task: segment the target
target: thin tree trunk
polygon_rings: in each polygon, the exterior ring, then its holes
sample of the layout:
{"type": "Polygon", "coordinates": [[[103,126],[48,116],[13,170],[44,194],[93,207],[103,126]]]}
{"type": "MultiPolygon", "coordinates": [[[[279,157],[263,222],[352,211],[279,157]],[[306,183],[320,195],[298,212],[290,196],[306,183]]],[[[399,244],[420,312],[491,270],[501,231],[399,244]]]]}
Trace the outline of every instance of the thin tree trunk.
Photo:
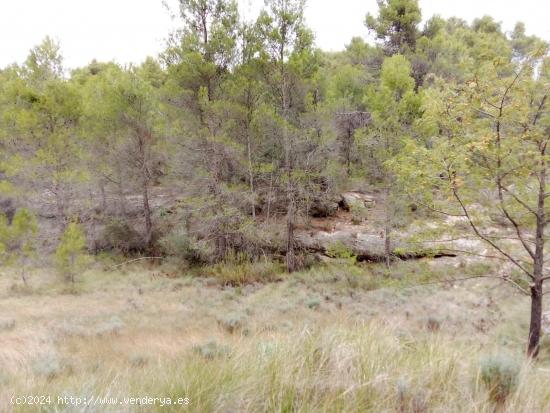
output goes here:
{"type": "Polygon", "coordinates": [[[539,281],[534,283],[531,287],[531,308],[530,323],[527,353],[529,357],[536,358],[539,352],[539,345],[541,333],[542,315],[542,282],[539,281]]]}
{"type": "Polygon", "coordinates": [[[527,355],[535,359],[539,352],[539,345],[541,333],[542,317],[543,278],[544,274],[544,249],[545,243],[544,236],[544,232],[546,224],[545,203],[546,191],[546,167],[544,157],[545,153],[542,150],[541,165],[541,170],[539,176],[539,185],[537,211],[536,226],[535,251],[534,261],[533,282],[531,286],[531,315],[529,333],[527,355]]]}
{"type": "Polygon", "coordinates": [[[251,197],[251,202],[252,216],[255,221],[256,215],[255,205],[254,192],[254,180],[253,165],[252,158],[251,143],[250,134],[247,129],[247,153],[248,161],[249,177],[249,181],[251,197]]]}
{"type": "Polygon", "coordinates": [[[145,241],[147,248],[151,247],[152,235],[152,226],[151,211],[149,201],[148,185],[146,177],[143,182],[142,192],[143,202],[143,206],[145,222],[145,241]]]}
{"type": "MultiPolygon", "coordinates": [[[[287,203],[287,229],[286,252],[286,260],[287,270],[290,274],[296,270],[295,248],[294,231],[295,201],[292,179],[293,166],[291,158],[292,154],[292,149],[289,141],[288,143],[287,141],[285,153],[285,160],[287,172],[287,183],[286,188],[288,205],[287,203]]],[[[285,141],[288,140],[285,131],[285,141]]]]}
{"type": "Polygon", "coordinates": [[[28,287],[28,284],[25,271],[25,266],[26,265],[22,264],[21,269],[21,277],[23,282],[26,287],[28,287]]]}
{"type": "Polygon", "coordinates": [[[62,191],[60,188],[59,184],[56,183],[55,188],[56,205],[57,213],[57,218],[59,227],[61,232],[63,232],[65,228],[66,221],[65,212],[65,205],[63,197],[62,191]]]}
{"type": "Polygon", "coordinates": [[[351,155],[352,137],[353,137],[351,129],[348,129],[347,143],[346,154],[347,172],[347,176],[350,177],[351,175],[351,155]]]}
{"type": "Polygon", "coordinates": [[[387,267],[390,268],[391,264],[391,231],[390,227],[388,223],[386,223],[385,228],[385,262],[387,267]]]}
{"type": "Polygon", "coordinates": [[[273,170],[271,170],[270,175],[270,179],[268,192],[267,207],[266,218],[266,222],[269,223],[270,219],[271,208],[271,204],[273,185],[273,170]]]}
{"type": "Polygon", "coordinates": [[[75,267],[75,258],[73,254],[71,254],[69,261],[70,268],[69,269],[69,278],[71,283],[74,284],[75,282],[75,273],[74,275],[75,267]]]}
{"type": "MultiPolygon", "coordinates": [[[[285,166],[287,174],[286,194],[288,203],[287,206],[287,218],[286,261],[287,271],[290,273],[296,270],[296,265],[294,231],[294,223],[295,207],[294,190],[292,180],[293,165],[292,164],[292,142],[288,135],[286,124],[283,128],[283,143],[285,147],[285,166]]],[[[283,119],[288,122],[287,84],[285,73],[284,55],[284,41],[280,51],[282,98],[282,109],[283,119]]]]}
{"type": "Polygon", "coordinates": [[[296,266],[294,234],[294,200],[291,194],[289,193],[288,207],[287,214],[287,229],[286,252],[286,261],[287,271],[290,273],[296,270],[296,266]]]}
{"type": "Polygon", "coordinates": [[[385,262],[387,267],[390,268],[391,264],[391,214],[389,205],[390,199],[390,195],[389,197],[390,191],[389,186],[386,187],[385,202],[385,226],[384,230],[385,236],[384,250],[385,256],[385,262]]]}
{"type": "Polygon", "coordinates": [[[118,201],[118,209],[119,217],[125,218],[126,216],[126,212],[124,191],[122,181],[122,175],[120,162],[118,162],[117,165],[118,179],[117,183],[118,201]]]}

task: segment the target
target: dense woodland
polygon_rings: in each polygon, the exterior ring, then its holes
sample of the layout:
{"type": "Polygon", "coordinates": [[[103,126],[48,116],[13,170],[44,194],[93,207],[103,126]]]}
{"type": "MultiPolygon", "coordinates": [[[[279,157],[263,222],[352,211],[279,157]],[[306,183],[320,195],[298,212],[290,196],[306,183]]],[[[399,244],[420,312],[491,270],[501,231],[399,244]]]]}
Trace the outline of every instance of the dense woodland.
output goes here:
{"type": "MultiPolygon", "coordinates": [[[[465,229],[491,247],[491,257],[510,263],[514,271],[503,276],[533,299],[528,353],[537,355],[541,324],[543,281],[550,277],[544,263],[549,207],[548,168],[550,64],[547,42],[527,34],[521,22],[509,33],[489,16],[469,23],[460,19],[422,16],[417,0],[379,0],[379,11],[366,15],[364,32],[377,40],[371,43],[357,36],[340,52],[326,52],[315,47],[315,35],[304,22],[304,0],[265,0],[265,8],[253,22],[241,19],[235,0],[179,0],[180,29],[168,36],[164,52],[138,65],[122,66],[114,62],[96,62],[69,72],[64,68],[61,48],[50,37],[31,50],[25,62],[0,69],[0,164],[3,215],[0,227],[3,260],[22,269],[45,260],[56,265],[73,282],[85,249],[91,254],[108,251],[133,257],[175,257],[191,266],[223,262],[228,259],[253,260],[268,257],[283,263],[289,273],[309,265],[311,257],[296,239],[296,228],[307,227],[310,217],[330,217],[341,205],[340,193],[351,188],[371,188],[384,203],[383,238],[386,264],[391,267],[397,253],[391,242],[401,227],[430,216],[456,217],[465,221],[465,229]]],[[[419,233],[415,237],[448,237],[449,233],[419,233]]]]}

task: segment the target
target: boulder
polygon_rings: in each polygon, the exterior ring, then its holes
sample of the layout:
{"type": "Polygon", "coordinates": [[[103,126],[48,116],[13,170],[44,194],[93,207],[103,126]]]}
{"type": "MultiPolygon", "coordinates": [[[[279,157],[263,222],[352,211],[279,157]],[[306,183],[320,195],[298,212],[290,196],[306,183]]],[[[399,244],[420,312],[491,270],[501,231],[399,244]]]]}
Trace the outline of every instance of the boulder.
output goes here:
{"type": "Polygon", "coordinates": [[[346,192],[342,194],[342,198],[340,202],[340,207],[345,210],[349,211],[353,208],[359,208],[364,209],[372,208],[375,204],[375,198],[372,196],[364,193],[358,192],[346,192]]]}
{"type": "Polygon", "coordinates": [[[311,206],[309,211],[309,215],[316,218],[324,218],[333,216],[337,213],[341,199],[340,197],[323,197],[321,198],[315,199],[311,206]]]}

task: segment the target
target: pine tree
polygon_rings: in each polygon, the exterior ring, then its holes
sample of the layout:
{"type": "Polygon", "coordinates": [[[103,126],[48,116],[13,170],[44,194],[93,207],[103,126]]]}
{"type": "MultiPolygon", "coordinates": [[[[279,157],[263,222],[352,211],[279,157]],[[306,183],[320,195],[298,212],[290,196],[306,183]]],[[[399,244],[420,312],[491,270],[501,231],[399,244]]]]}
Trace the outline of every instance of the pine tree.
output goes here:
{"type": "Polygon", "coordinates": [[[70,222],[67,226],[60,240],[55,253],[55,260],[58,271],[71,283],[75,283],[75,276],[82,270],[86,260],[86,240],[84,232],[80,226],[74,222],[70,222]]]}

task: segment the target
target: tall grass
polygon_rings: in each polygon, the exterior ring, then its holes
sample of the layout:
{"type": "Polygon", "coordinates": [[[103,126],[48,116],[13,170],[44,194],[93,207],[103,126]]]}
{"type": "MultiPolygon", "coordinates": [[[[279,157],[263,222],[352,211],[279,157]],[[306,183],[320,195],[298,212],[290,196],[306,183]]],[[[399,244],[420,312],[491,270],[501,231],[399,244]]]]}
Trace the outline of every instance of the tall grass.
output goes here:
{"type": "MultiPolygon", "coordinates": [[[[14,408],[15,412],[58,411],[83,412],[95,411],[111,412],[341,412],[494,412],[491,390],[484,385],[480,360],[485,351],[476,346],[459,341],[452,341],[437,334],[424,334],[416,338],[399,334],[388,327],[374,323],[353,326],[343,323],[341,327],[318,328],[314,331],[306,329],[288,336],[238,338],[221,344],[208,344],[221,349],[206,355],[193,349],[186,350],[175,360],[154,360],[144,363],[125,363],[113,368],[97,365],[93,374],[78,376],[67,373],[52,377],[33,376],[32,380],[15,379],[11,383],[12,393],[28,394],[77,395],[81,397],[90,395],[168,397],[189,397],[191,403],[184,408],[180,406],[104,407],[98,410],[75,408],[60,410],[24,407],[14,408]]],[[[520,371],[517,385],[500,412],[550,412],[550,372],[524,363],[520,371]]],[[[4,403],[1,411],[8,411],[4,403]]]]}
{"type": "Polygon", "coordinates": [[[550,365],[546,343],[536,364],[525,363],[522,353],[527,326],[522,325],[529,303],[516,300],[507,289],[473,280],[468,288],[438,281],[474,273],[481,269],[420,262],[395,263],[390,273],[383,265],[354,265],[343,263],[319,266],[291,275],[282,274],[277,264],[245,261],[207,269],[213,279],[161,277],[160,271],[129,267],[122,272],[91,271],[78,278],[79,295],[65,295],[47,274],[35,279],[33,295],[14,296],[9,293],[10,279],[0,279],[1,308],[5,327],[0,333],[0,412],[124,412],[410,412],[550,412],[550,365]],[[189,406],[29,406],[11,406],[9,401],[12,395],[47,395],[53,396],[98,397],[189,397],[189,406]],[[272,276],[283,281],[267,284],[272,276]],[[484,328],[476,327],[480,318],[484,328]]]}

